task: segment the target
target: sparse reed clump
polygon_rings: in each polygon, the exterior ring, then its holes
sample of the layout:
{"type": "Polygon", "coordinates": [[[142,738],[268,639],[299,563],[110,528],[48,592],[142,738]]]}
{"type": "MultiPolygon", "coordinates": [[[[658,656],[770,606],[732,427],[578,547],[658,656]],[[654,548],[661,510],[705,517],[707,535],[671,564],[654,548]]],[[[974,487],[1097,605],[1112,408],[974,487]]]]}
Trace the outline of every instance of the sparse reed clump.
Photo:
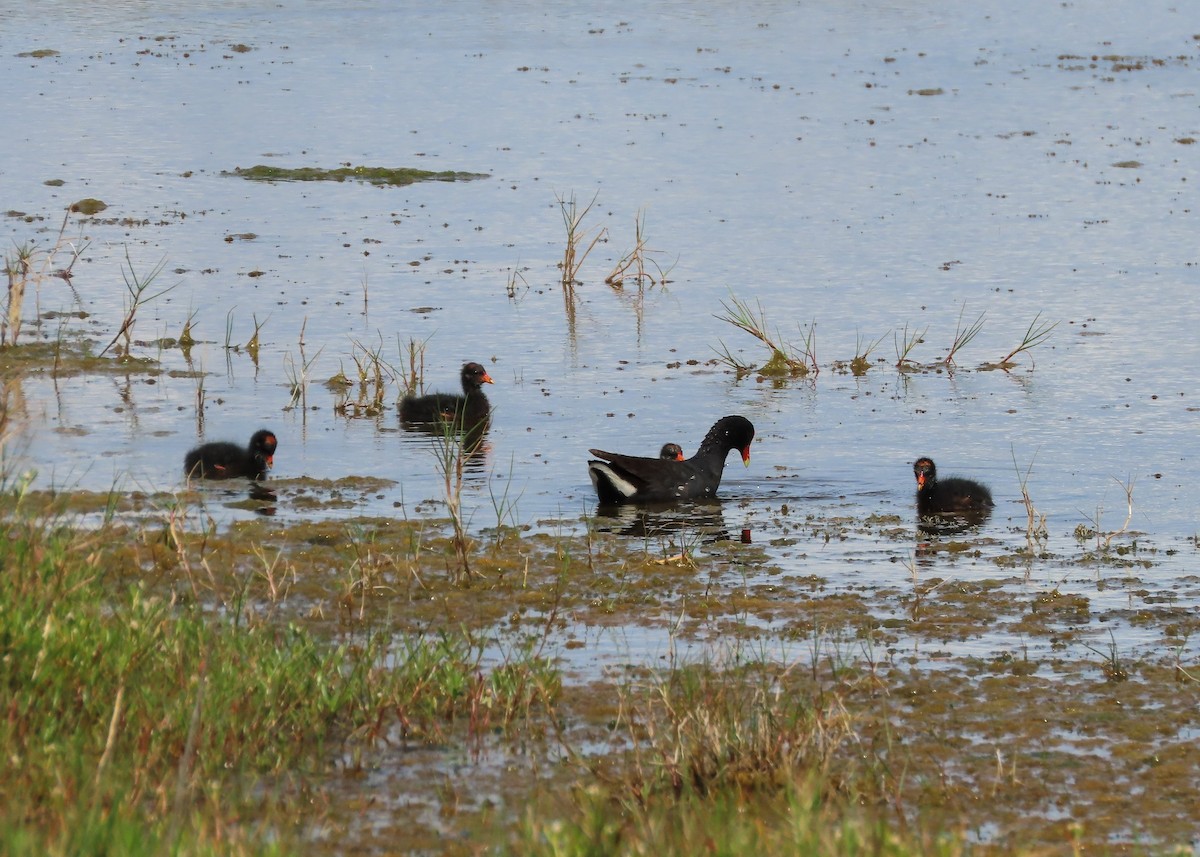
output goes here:
{"type": "Polygon", "coordinates": [[[758,367],[744,362],[735,357],[723,343],[717,352],[720,360],[740,375],[755,371],[763,375],[805,377],[811,374],[815,377],[819,372],[816,356],[816,343],[815,322],[802,332],[803,340],[798,350],[781,336],[777,328],[772,332],[761,302],[756,301],[756,308],[731,294],[730,303],[721,302],[724,313],[715,316],[754,337],[770,350],[770,357],[766,363],[758,367]]]}
{"type": "Polygon", "coordinates": [[[68,208],[54,244],[42,251],[33,242],[17,245],[11,255],[5,255],[5,271],[7,278],[7,298],[4,312],[0,316],[0,347],[16,345],[21,332],[24,303],[31,286],[39,299],[42,285],[50,277],[60,278],[70,287],[77,303],[79,299],[71,284],[73,267],[90,242],[81,240],[76,244],[65,239],[65,233],[71,212],[68,208]],[[70,261],[63,267],[55,267],[56,260],[66,249],[70,249],[71,255],[70,261]]]}

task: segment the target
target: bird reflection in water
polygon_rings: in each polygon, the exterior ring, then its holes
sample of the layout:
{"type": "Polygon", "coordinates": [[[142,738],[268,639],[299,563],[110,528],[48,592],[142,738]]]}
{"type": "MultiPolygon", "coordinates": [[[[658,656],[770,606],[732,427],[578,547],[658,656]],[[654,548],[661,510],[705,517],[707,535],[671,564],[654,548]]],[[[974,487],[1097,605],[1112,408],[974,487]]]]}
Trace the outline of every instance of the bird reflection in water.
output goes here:
{"type": "Polygon", "coordinates": [[[941,539],[968,534],[976,534],[990,515],[990,508],[965,512],[918,516],[917,524],[915,557],[920,566],[929,567],[939,552],[945,552],[946,546],[937,541],[941,539]]]}
{"type": "Polygon", "coordinates": [[[275,516],[277,512],[277,493],[272,489],[257,481],[252,481],[248,493],[249,499],[260,504],[254,508],[255,513],[264,516],[275,516]]]}
{"type": "Polygon", "coordinates": [[[486,436],[490,426],[490,417],[485,416],[463,426],[442,422],[415,422],[401,421],[401,428],[408,433],[428,435],[434,441],[435,453],[439,459],[451,460],[451,454],[460,460],[464,472],[479,475],[484,472],[491,456],[492,447],[486,436]]]}
{"type": "MultiPolygon", "coordinates": [[[[685,504],[638,505],[618,504],[599,504],[596,510],[597,527],[600,531],[647,539],[664,539],[685,542],[695,540],[703,544],[734,540],[725,522],[722,501],[714,500],[685,504]]],[[[740,541],[749,542],[750,532],[747,528],[740,531],[740,541]]]]}

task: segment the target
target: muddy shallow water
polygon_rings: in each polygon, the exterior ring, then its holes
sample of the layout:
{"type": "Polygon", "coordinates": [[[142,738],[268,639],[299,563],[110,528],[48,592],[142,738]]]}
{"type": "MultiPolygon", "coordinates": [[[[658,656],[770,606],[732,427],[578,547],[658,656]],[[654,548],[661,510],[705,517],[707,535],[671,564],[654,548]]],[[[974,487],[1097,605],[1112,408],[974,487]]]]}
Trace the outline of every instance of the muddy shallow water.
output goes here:
{"type": "MultiPolygon", "coordinates": [[[[830,591],[870,590],[878,613],[912,616],[909,598],[925,584],[982,586],[1023,603],[1063,596],[1087,599],[1074,624],[1080,639],[1135,655],[1163,648],[1164,636],[1136,619],[1161,604],[1195,614],[1200,462],[1196,443],[1197,277],[1195,192],[1200,116],[1195,78],[1200,17],[1180,4],[1015,3],[991,10],[948,2],[774,4],[694,9],[676,3],[472,6],[377,3],[43,4],[0,7],[0,65],[14,122],[0,141],[0,225],[6,244],[52,244],[67,205],[91,196],[109,207],[93,217],[72,216],[65,235],[86,247],[73,272],[79,305],[59,279],[45,282],[39,310],[89,314],[26,325],[27,341],[85,334],[102,347],[115,335],[125,308],[124,265],[144,274],[164,260],[161,284],[175,287],[138,313],[133,354],[150,365],[60,374],[3,363],[3,403],[39,487],[175,491],[184,452],[201,438],[242,440],[263,424],[278,433],[276,522],[439,513],[444,492],[430,438],[401,429],[391,386],[383,413],[353,418],[324,382],[372,350],[396,366],[410,337],[426,341],[426,385],[453,390],[462,361],[485,363],[495,412],[483,459],[465,475],[464,496],[472,531],[511,522],[534,532],[580,534],[597,509],[585,468],[588,446],[648,454],[672,440],[690,454],[716,417],[742,412],[759,430],[748,470],[731,459],[718,508],[701,523],[691,509],[661,521],[597,520],[656,551],[729,552],[748,538],[756,553],[745,578],[713,585],[769,591],[779,578],[817,578],[830,591]],[[998,504],[989,521],[962,534],[928,536],[916,530],[910,462],[920,455],[990,484],[998,504]],[[714,359],[722,343],[751,364],[769,355],[717,316],[732,294],[761,305],[783,338],[797,344],[814,323],[819,376],[805,380],[739,377],[714,359]],[[231,173],[258,164],[280,167],[410,167],[487,174],[486,178],[385,187],[355,182],[250,182],[231,173]],[[608,233],[583,263],[574,314],[565,312],[558,267],[565,244],[560,198],[596,203],[583,227],[608,233]],[[603,279],[635,243],[639,211],[654,262],[669,273],[666,287],[612,289],[603,279]],[[957,370],[896,371],[896,337],[925,329],[911,357],[926,365],[944,358],[957,329],[984,314],[981,331],[959,354],[957,370]],[[1007,372],[979,368],[1009,353],[1038,316],[1059,326],[1007,372]],[[1048,538],[1028,559],[1024,475],[1048,538]],[[1133,487],[1129,526],[1098,556],[1095,531],[1124,528],[1127,486],[1133,487]],[[861,378],[837,366],[877,340],[861,378]],[[291,376],[306,368],[306,409],[291,407],[291,376]],[[161,339],[178,338],[190,316],[197,343],[188,354],[161,339]],[[360,476],[384,482],[329,487],[360,476]]],[[[980,613],[917,662],[1054,647],[1040,632],[980,613]]],[[[595,642],[562,655],[572,666],[660,657],[670,639],[637,626],[579,630],[595,642]]],[[[243,485],[203,487],[206,510],[224,524],[256,517],[243,485]]],[[[1196,642],[1171,641],[1194,659],[1196,642]]]]}

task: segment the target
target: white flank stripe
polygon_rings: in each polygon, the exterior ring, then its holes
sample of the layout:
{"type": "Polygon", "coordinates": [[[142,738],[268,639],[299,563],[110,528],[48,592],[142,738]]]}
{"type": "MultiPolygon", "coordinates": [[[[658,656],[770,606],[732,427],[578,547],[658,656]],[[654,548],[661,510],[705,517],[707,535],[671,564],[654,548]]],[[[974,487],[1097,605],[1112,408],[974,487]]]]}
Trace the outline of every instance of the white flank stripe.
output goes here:
{"type": "Polygon", "coordinates": [[[622,496],[628,498],[634,496],[637,491],[637,487],[616,473],[607,463],[597,461],[589,464],[589,475],[596,490],[600,491],[599,481],[602,477],[607,484],[622,496]]]}

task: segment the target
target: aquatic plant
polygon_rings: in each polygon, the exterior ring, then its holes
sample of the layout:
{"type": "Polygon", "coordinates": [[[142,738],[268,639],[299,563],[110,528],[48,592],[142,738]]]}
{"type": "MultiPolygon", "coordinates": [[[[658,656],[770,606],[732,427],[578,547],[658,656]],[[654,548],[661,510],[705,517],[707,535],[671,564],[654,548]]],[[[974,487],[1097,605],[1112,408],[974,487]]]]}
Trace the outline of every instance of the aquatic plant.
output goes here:
{"type": "Polygon", "coordinates": [[[468,532],[462,500],[462,494],[465,464],[474,452],[477,439],[473,439],[459,420],[438,423],[439,430],[432,435],[432,449],[437,469],[443,479],[444,491],[444,502],[451,521],[452,531],[451,539],[456,561],[454,576],[456,583],[468,583],[473,576],[471,565],[471,553],[474,543],[468,532]]]}
{"type": "Polygon", "coordinates": [[[865,340],[856,329],[856,346],[855,357],[850,361],[849,366],[852,374],[856,376],[864,376],[870,367],[870,355],[880,344],[886,336],[886,332],[877,339],[873,341],[865,340]]]}
{"type": "Polygon", "coordinates": [[[522,298],[529,292],[529,284],[522,272],[523,270],[520,265],[520,259],[517,264],[509,270],[506,282],[506,296],[515,303],[519,303],[522,298]]]}
{"type": "MultiPolygon", "coordinates": [[[[816,345],[815,322],[803,331],[803,340],[799,350],[781,337],[778,329],[772,332],[760,301],[756,301],[756,309],[743,300],[731,293],[729,303],[722,302],[723,313],[714,316],[755,337],[769,349],[771,355],[768,361],[756,370],[764,375],[806,377],[810,373],[815,376],[820,372],[816,357],[816,345]]],[[[717,352],[720,359],[740,374],[754,370],[752,366],[739,361],[731,355],[722,342],[722,350],[717,352]]]]}
{"type": "Polygon", "coordinates": [[[253,361],[257,363],[258,352],[260,347],[260,338],[261,330],[269,319],[269,315],[262,323],[258,322],[256,314],[252,314],[252,319],[254,327],[254,332],[250,339],[246,342],[245,349],[250,355],[253,361]]]}
{"type": "Polygon", "coordinates": [[[1048,537],[1048,530],[1046,524],[1046,515],[1038,512],[1031,499],[1028,489],[1028,480],[1031,473],[1036,455],[1031,459],[1023,474],[1017,463],[1014,446],[1009,445],[1017,475],[1023,505],[1027,513],[1026,532],[1027,545],[1026,552],[1031,555],[1044,546],[1048,537]]]}
{"type": "Polygon", "coordinates": [[[1106,531],[1102,528],[1103,506],[1098,504],[1094,515],[1089,522],[1091,526],[1085,529],[1076,528],[1077,535],[1082,534],[1089,538],[1095,537],[1097,551],[1106,551],[1110,549],[1112,541],[1117,537],[1127,532],[1132,519],[1133,511],[1133,496],[1134,480],[1131,476],[1124,483],[1112,476],[1115,482],[1120,485],[1125,496],[1127,513],[1123,523],[1118,529],[1106,531]]]}
{"type": "Polygon", "coordinates": [[[1022,338],[1021,342],[1005,356],[999,360],[997,365],[1001,368],[1007,368],[1013,365],[1013,358],[1022,353],[1030,353],[1030,360],[1033,364],[1031,350],[1044,343],[1049,338],[1059,322],[1048,323],[1041,320],[1041,312],[1039,312],[1031,322],[1022,338]]]}
{"type": "Polygon", "coordinates": [[[291,410],[299,406],[303,414],[307,414],[307,387],[311,368],[322,352],[324,348],[319,349],[311,358],[307,357],[305,351],[305,331],[308,317],[304,318],[298,340],[299,365],[289,350],[284,356],[284,370],[290,391],[290,398],[288,404],[284,406],[284,410],[291,410]]]}
{"type": "Polygon", "coordinates": [[[982,329],[986,312],[982,313],[969,325],[963,327],[963,318],[966,308],[966,303],[964,302],[957,321],[954,338],[945,358],[941,361],[947,369],[952,369],[956,364],[955,358],[959,351],[972,341],[982,329]]]}
{"type": "Polygon", "coordinates": [[[0,347],[16,345],[21,331],[23,306],[30,286],[34,287],[38,305],[38,318],[40,323],[40,292],[44,281],[50,277],[56,277],[64,281],[71,290],[75,301],[79,304],[79,297],[71,283],[73,267],[90,243],[80,238],[78,244],[65,239],[65,231],[72,211],[68,208],[54,243],[45,250],[40,250],[34,243],[25,243],[16,246],[11,254],[6,254],[4,264],[7,281],[7,299],[4,313],[0,317],[0,347]],[[63,267],[55,268],[55,260],[68,248],[71,254],[69,262],[63,267]]]}
{"type": "Polygon", "coordinates": [[[263,165],[258,165],[248,168],[236,168],[229,174],[255,181],[341,181],[354,180],[376,185],[404,186],[422,181],[443,181],[448,182],[465,181],[488,178],[488,174],[454,171],[431,171],[412,168],[402,168],[347,166],[330,169],[315,167],[286,168],[263,165]]]}
{"type": "Polygon", "coordinates": [[[665,286],[668,281],[667,277],[674,267],[674,263],[665,270],[658,263],[654,257],[662,252],[648,248],[645,233],[645,210],[640,210],[635,219],[635,247],[619,259],[612,272],[606,277],[605,283],[620,290],[627,278],[632,278],[640,288],[646,285],[653,286],[665,286]],[[648,267],[653,266],[653,273],[648,267]]]}
{"type": "Polygon", "coordinates": [[[581,284],[578,278],[579,271],[587,257],[601,240],[607,236],[607,230],[601,227],[593,234],[583,226],[583,222],[594,206],[599,194],[598,190],[589,203],[580,210],[574,191],[568,197],[556,196],[566,233],[566,242],[563,258],[559,265],[564,296],[573,311],[574,286],[581,284]]]}
{"type": "Polygon", "coordinates": [[[897,332],[893,331],[894,346],[897,360],[895,366],[901,372],[917,371],[920,367],[917,362],[911,359],[910,355],[917,345],[923,342],[928,328],[927,326],[918,333],[915,329],[910,333],[908,322],[900,333],[897,339],[897,332]]]}
{"type": "MultiPolygon", "coordinates": [[[[382,357],[383,343],[381,336],[379,344],[370,348],[357,339],[352,342],[351,358],[356,368],[358,391],[357,402],[351,403],[347,400],[340,402],[337,408],[339,413],[346,415],[372,417],[379,416],[385,409],[384,403],[389,384],[397,378],[397,371],[382,357]]],[[[342,374],[347,386],[354,386],[352,382],[342,374]]]]}
{"type": "Polygon", "coordinates": [[[400,357],[400,366],[397,376],[400,388],[397,398],[397,402],[407,397],[423,395],[425,391],[424,380],[424,367],[426,347],[430,337],[420,340],[410,337],[406,343],[402,345],[398,342],[398,350],[400,357]]]}
{"type": "Polygon", "coordinates": [[[139,309],[145,304],[158,298],[174,289],[178,283],[172,285],[151,294],[146,294],[150,287],[165,268],[167,258],[163,257],[143,278],[136,273],[127,245],[125,251],[126,266],[122,268],[122,275],[128,294],[125,304],[125,315],[117,333],[99,354],[101,358],[115,345],[123,339],[124,344],[123,356],[127,359],[130,355],[133,329],[139,309]]]}

